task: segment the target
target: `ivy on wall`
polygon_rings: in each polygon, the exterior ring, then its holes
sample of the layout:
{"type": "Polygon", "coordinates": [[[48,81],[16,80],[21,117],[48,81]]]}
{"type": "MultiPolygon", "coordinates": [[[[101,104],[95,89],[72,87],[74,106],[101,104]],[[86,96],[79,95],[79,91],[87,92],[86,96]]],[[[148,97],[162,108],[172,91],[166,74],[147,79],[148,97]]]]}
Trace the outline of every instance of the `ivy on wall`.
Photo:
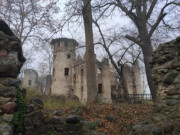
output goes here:
{"type": "Polygon", "coordinates": [[[23,130],[24,118],[26,114],[27,110],[27,105],[24,100],[24,97],[22,89],[20,89],[18,90],[17,99],[17,103],[16,101],[17,106],[16,111],[13,118],[14,128],[15,132],[14,130],[15,133],[22,132],[23,130]]]}

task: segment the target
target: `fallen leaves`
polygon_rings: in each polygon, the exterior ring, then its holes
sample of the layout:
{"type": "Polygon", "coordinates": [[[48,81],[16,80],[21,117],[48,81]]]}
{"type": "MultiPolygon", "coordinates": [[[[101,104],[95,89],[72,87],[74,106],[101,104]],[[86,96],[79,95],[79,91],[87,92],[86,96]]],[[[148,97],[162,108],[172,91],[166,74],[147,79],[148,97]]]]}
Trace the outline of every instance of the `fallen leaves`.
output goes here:
{"type": "Polygon", "coordinates": [[[143,104],[121,104],[117,105],[103,104],[99,105],[89,105],[81,107],[78,109],[82,112],[81,115],[82,117],[90,122],[92,122],[97,119],[101,122],[97,125],[96,130],[98,132],[102,132],[108,135],[118,135],[122,134],[130,129],[132,125],[136,124],[144,119],[147,114],[152,110],[152,106],[147,105],[143,104]],[[116,120],[116,121],[111,122],[105,119],[106,115],[107,117],[109,115],[117,119],[116,120]]]}
{"type": "Polygon", "coordinates": [[[88,121],[92,124],[94,132],[97,135],[101,135],[97,133],[103,133],[107,135],[127,135],[133,125],[137,124],[142,121],[145,120],[146,120],[146,116],[150,113],[152,109],[152,105],[142,104],[127,104],[123,103],[121,104],[91,104],[91,105],[71,107],[61,108],[61,111],[64,112],[61,116],[63,117],[64,116],[65,117],[70,114],[74,114],[79,115],[84,119],[88,121]],[[110,120],[107,119],[107,116],[109,116],[110,120]],[[111,119],[112,116],[112,121],[111,119]]]}

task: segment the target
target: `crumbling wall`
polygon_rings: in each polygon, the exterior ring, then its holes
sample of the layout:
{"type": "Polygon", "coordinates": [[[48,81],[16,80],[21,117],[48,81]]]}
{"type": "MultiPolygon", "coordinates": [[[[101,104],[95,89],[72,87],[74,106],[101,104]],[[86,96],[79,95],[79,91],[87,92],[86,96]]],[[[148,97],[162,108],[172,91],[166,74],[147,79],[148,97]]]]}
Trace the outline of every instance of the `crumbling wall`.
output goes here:
{"type": "Polygon", "coordinates": [[[38,88],[38,74],[35,70],[31,69],[27,69],[25,70],[24,71],[24,75],[22,87],[29,88],[36,88],[34,89],[38,88]]]}
{"type": "MultiPolygon", "coordinates": [[[[140,96],[142,97],[138,97],[138,94],[143,94],[142,81],[140,70],[141,72],[141,70],[139,66],[139,62],[138,61],[131,65],[124,65],[124,69],[123,72],[126,82],[126,86],[128,90],[128,94],[134,94],[134,98],[131,99],[135,100],[137,96],[137,98],[138,100],[144,97],[140,96]]],[[[119,79],[119,74],[114,70],[116,69],[112,68],[111,73],[111,95],[113,102],[124,102],[125,100],[123,87],[120,80],[119,79]]],[[[120,78],[121,80],[121,77],[120,78]]]]}
{"type": "MultiPolygon", "coordinates": [[[[45,135],[50,134],[61,135],[89,135],[87,126],[86,128],[84,122],[88,123],[84,120],[80,116],[68,114],[66,112],[57,110],[50,112],[44,109],[42,112],[42,108],[39,108],[39,105],[34,102],[33,103],[28,105],[27,108],[27,113],[25,118],[24,119],[24,131],[23,131],[25,135],[45,135]],[[66,115],[67,116],[61,116],[64,112],[66,115]],[[50,116],[49,112],[50,113],[52,114],[50,116]]],[[[33,99],[34,101],[38,99],[33,99]]]]}
{"type": "Polygon", "coordinates": [[[45,92],[46,95],[50,95],[51,93],[51,78],[52,76],[51,75],[47,75],[46,78],[45,92]]]}
{"type": "Polygon", "coordinates": [[[87,83],[85,78],[86,78],[85,62],[84,61],[80,61],[76,64],[79,66],[75,66],[74,71],[73,83],[74,93],[79,99],[79,101],[84,102],[88,101],[87,100],[87,83]]]}
{"type": "Polygon", "coordinates": [[[176,135],[180,134],[180,37],[179,37],[174,40],[170,42],[163,44],[162,43],[154,53],[152,59],[150,59],[151,65],[152,63],[153,72],[154,84],[155,82],[158,86],[157,93],[157,102],[153,110],[154,110],[152,114],[149,119],[146,120],[146,121],[139,125],[135,125],[133,128],[134,132],[133,131],[134,134],[138,133],[147,134],[156,134],[161,135],[159,134],[167,135],[171,134],[176,135]]]}
{"type": "Polygon", "coordinates": [[[126,85],[128,89],[129,94],[143,94],[143,91],[141,83],[141,76],[140,71],[139,64],[137,61],[136,63],[130,66],[129,65],[125,65],[124,71],[124,75],[126,79],[126,85]]]}
{"type": "Polygon", "coordinates": [[[96,69],[97,73],[96,71],[97,88],[98,92],[97,91],[97,96],[98,100],[104,103],[112,103],[111,96],[111,78],[110,69],[109,60],[106,58],[105,58],[100,62],[96,62],[96,69]]]}
{"type": "Polygon", "coordinates": [[[11,34],[12,35],[7,35],[4,33],[12,33],[8,26],[7,26],[4,21],[4,25],[3,26],[1,21],[1,25],[0,27],[3,27],[5,31],[0,31],[0,135],[12,135],[13,133],[13,124],[12,122],[13,118],[13,114],[15,110],[16,106],[16,97],[20,82],[16,78],[18,75],[22,66],[25,61],[25,58],[23,57],[21,44],[20,40],[11,34]]]}

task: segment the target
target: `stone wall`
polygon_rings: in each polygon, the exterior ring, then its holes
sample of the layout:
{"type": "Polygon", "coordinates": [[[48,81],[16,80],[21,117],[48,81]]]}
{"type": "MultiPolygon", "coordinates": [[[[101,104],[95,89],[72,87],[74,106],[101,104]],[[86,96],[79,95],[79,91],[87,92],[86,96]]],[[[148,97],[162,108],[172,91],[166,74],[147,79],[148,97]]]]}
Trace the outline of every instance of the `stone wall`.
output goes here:
{"type": "Polygon", "coordinates": [[[152,115],[140,125],[135,125],[133,128],[134,132],[132,133],[137,134],[153,134],[162,135],[160,134],[167,135],[179,135],[180,133],[180,37],[179,37],[174,40],[170,42],[163,44],[162,43],[154,53],[152,58],[150,60],[151,65],[152,63],[153,72],[154,84],[155,82],[158,86],[157,93],[157,102],[155,105],[152,115]]]}
{"type": "Polygon", "coordinates": [[[10,36],[9,36],[4,33],[9,33],[8,30],[12,33],[8,26],[4,23],[4,25],[1,24],[0,28],[1,27],[3,27],[5,31],[0,31],[0,135],[12,135],[13,133],[13,124],[12,122],[13,118],[13,114],[15,111],[16,105],[15,100],[16,102],[16,97],[19,86],[20,81],[16,79],[25,60],[24,56],[23,58],[21,43],[19,39],[12,35],[10,36]]]}
{"type": "Polygon", "coordinates": [[[36,102],[32,102],[32,104],[29,104],[28,107],[26,116],[24,120],[24,124],[25,128],[24,133],[26,135],[46,135],[51,133],[57,135],[89,135],[91,131],[88,128],[85,123],[89,124],[79,116],[71,114],[68,114],[62,111],[56,110],[52,112],[47,111],[49,110],[43,110],[42,112],[42,108],[38,108],[39,105],[38,105],[36,101],[39,101],[36,99],[32,99],[36,102]],[[63,115],[66,114],[66,116],[63,115]]]}
{"type": "MultiPolygon", "coordinates": [[[[132,65],[126,64],[124,65],[124,69],[123,73],[126,80],[126,86],[128,90],[128,94],[134,94],[131,96],[135,96],[134,97],[130,99],[135,100],[145,99],[146,101],[145,97],[139,96],[139,94],[144,94],[142,84],[142,76],[140,66],[138,61],[132,65]]],[[[118,73],[116,71],[114,68],[111,68],[111,92],[112,100],[114,103],[119,102],[123,102],[125,101],[124,92],[122,85],[120,82],[118,73]]]]}

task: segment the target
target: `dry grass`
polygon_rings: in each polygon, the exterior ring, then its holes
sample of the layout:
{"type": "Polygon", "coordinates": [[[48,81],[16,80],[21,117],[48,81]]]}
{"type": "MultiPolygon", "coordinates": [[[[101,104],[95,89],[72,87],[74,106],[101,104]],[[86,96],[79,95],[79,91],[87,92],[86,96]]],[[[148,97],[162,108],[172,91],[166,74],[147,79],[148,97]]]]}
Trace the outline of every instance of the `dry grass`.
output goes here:
{"type": "Polygon", "coordinates": [[[64,100],[63,98],[59,98],[48,96],[47,96],[43,94],[39,91],[34,89],[27,89],[27,91],[25,99],[26,102],[29,102],[31,98],[39,98],[43,101],[44,105],[44,109],[54,110],[55,109],[61,109],[73,106],[75,107],[82,106],[82,104],[80,102],[72,100],[73,99],[68,99],[64,100]]]}

